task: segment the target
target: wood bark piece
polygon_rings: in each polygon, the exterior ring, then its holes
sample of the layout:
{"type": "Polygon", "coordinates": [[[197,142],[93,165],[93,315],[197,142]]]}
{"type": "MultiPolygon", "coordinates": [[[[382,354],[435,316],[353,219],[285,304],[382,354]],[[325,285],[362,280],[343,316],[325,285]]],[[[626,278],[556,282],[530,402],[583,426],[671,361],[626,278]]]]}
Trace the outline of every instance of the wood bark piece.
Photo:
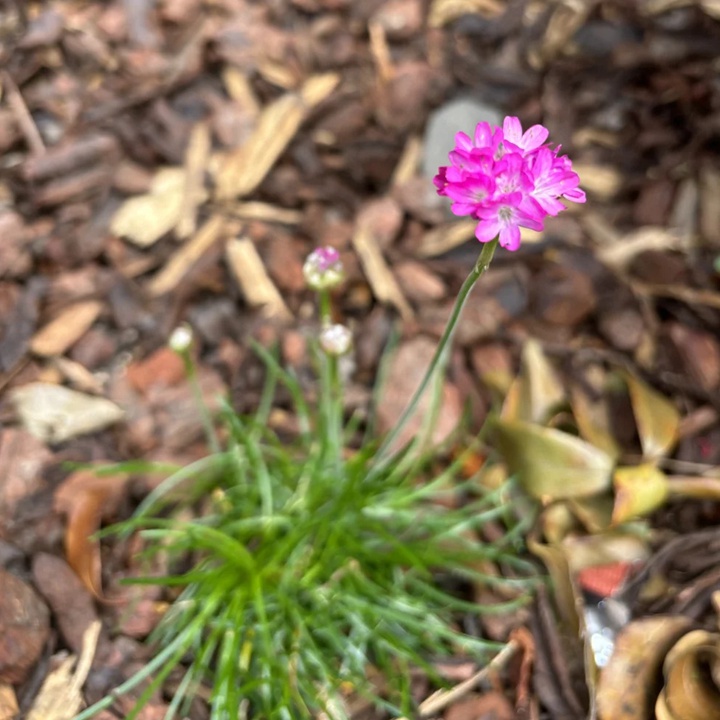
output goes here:
{"type": "Polygon", "coordinates": [[[212,215],[192,238],[188,241],[172,256],[168,262],[151,281],[148,287],[149,293],[154,296],[160,296],[173,290],[220,237],[225,226],[225,219],[219,215],[212,215]]]}
{"type": "Polygon", "coordinates": [[[237,238],[229,241],[226,247],[226,256],[228,264],[245,298],[250,305],[263,308],[264,314],[287,319],[292,317],[281,295],[270,278],[258,253],[252,241],[246,238],[237,238]]]}
{"type": "Polygon", "coordinates": [[[374,294],[380,301],[392,304],[399,312],[403,320],[407,322],[413,319],[413,312],[383,256],[374,237],[366,223],[358,222],[352,239],[353,245],[360,258],[360,260],[374,294]]]}
{"type": "Polygon", "coordinates": [[[105,134],[97,134],[89,137],[66,143],[50,149],[40,156],[27,159],[20,168],[20,172],[24,180],[36,183],[68,175],[83,167],[107,162],[116,159],[119,154],[119,146],[117,141],[113,136],[105,134]]]}
{"type": "Polygon", "coordinates": [[[38,331],[31,341],[30,348],[33,353],[45,357],[61,355],[78,340],[83,336],[96,320],[103,308],[102,302],[96,301],[84,301],[72,305],[66,308],[54,319],[38,331]]]}
{"type": "Polygon", "coordinates": [[[219,170],[217,180],[217,195],[219,199],[226,200],[246,196],[257,188],[294,137],[310,110],[327,98],[337,85],[340,79],[337,73],[327,73],[310,77],[299,91],[287,93],[266,107],[259,116],[257,127],[246,143],[235,151],[227,155],[219,170]]]}

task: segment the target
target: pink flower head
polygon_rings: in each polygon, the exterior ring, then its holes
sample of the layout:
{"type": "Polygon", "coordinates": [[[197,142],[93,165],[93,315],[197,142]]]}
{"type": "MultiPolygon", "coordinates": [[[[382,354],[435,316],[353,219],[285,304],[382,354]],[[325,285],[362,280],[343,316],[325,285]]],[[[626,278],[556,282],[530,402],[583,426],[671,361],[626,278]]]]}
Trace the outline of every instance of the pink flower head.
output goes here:
{"type": "Polygon", "coordinates": [[[573,171],[570,159],[544,143],[550,133],[541,125],[535,125],[523,132],[519,119],[506,116],[502,127],[493,127],[484,122],[478,123],[472,138],[463,132],[456,133],[455,148],[449,154],[450,165],[441,167],[433,180],[439,194],[451,199],[453,213],[460,216],[470,216],[478,220],[475,235],[480,242],[487,242],[498,236],[500,245],[510,250],[517,250],[520,244],[520,227],[542,230],[545,216],[556,215],[565,208],[561,198],[575,202],[585,202],[585,194],[579,187],[579,178],[573,171]]]}
{"type": "Polygon", "coordinates": [[[317,247],[307,258],[303,266],[303,274],[309,287],[316,290],[322,290],[335,287],[341,283],[344,278],[344,272],[339,253],[334,247],[317,247]]]}

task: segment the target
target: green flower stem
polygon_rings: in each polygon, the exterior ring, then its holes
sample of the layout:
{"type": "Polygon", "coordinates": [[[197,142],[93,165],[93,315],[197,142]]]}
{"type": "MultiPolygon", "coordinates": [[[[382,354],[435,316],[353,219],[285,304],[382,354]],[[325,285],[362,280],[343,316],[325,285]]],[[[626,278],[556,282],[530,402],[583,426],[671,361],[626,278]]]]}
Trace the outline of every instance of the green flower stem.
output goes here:
{"type": "Polygon", "coordinates": [[[319,301],[319,313],[321,324],[324,327],[332,323],[332,310],[330,294],[327,289],[322,289],[318,291],[319,301]]]}
{"type": "Polygon", "coordinates": [[[497,239],[484,244],[475,265],[463,283],[457,297],[450,316],[430,364],[421,382],[392,431],[388,435],[380,447],[376,456],[381,463],[389,453],[394,443],[409,420],[415,412],[420,401],[437,370],[443,366],[449,353],[450,345],[453,336],[464,306],[474,286],[483,273],[488,269],[498,243],[497,239]]]}
{"type": "MultiPolygon", "coordinates": [[[[322,360],[321,381],[323,385],[322,400],[325,418],[326,446],[330,460],[339,469],[341,463],[342,445],[342,412],[343,406],[341,385],[338,367],[338,357],[328,353],[322,353],[322,360]]],[[[321,288],[318,292],[319,302],[319,316],[322,329],[332,324],[332,304],[329,290],[321,288]]]]}
{"type": "Polygon", "coordinates": [[[220,446],[208,408],[203,397],[195,364],[188,349],[179,352],[183,362],[186,374],[199,410],[200,415],[207,441],[210,449],[213,454],[220,452],[220,446]]]}

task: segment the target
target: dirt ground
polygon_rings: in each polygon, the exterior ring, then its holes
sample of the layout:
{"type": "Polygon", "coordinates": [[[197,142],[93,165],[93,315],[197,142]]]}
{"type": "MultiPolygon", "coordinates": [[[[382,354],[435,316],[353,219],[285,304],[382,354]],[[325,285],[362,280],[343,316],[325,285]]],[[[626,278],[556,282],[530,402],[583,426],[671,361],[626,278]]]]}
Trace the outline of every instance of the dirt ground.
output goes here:
{"type": "MultiPolygon", "coordinates": [[[[86,538],[102,524],[128,515],[155,481],[142,475],[121,483],[95,482],[70,464],[139,458],[184,463],[204,455],[203,429],[179,359],[166,347],[170,332],[184,321],[194,329],[202,390],[209,399],[227,392],[240,413],[257,405],[263,370],[247,342],[279,343],[282,360],[310,382],[306,335],[315,323],[311,294],[304,287],[301,263],[314,246],[329,244],[340,249],[349,280],[334,300],[337,317],[355,334],[347,405],[366,413],[383,349],[395,327],[401,332],[391,386],[380,402],[379,427],[391,428],[438,339],[460,285],[479,251],[470,225],[452,217],[432,186],[427,127],[457,98],[469,99],[493,113],[518,115],[525,125],[541,121],[574,162],[589,201],[547,221],[543,235],[528,233],[518,253],[499,252],[467,308],[451,359],[442,422],[451,429],[469,406],[472,428],[479,429],[494,400],[488,373],[516,374],[524,341],[534,337],[568,386],[598,367],[630,371],[672,403],[682,418],[667,470],[689,475],[720,465],[720,6],[713,0],[257,0],[6,0],[0,17],[0,632],[14,642],[0,642],[0,719],[26,716],[63,651],[82,653],[84,632],[98,619],[103,624],[84,694],[95,701],[139,667],[149,651],[141,644],[167,607],[160,593],[148,590],[123,604],[104,601],[133,570],[131,550],[107,544],[99,556],[86,538]],[[81,546],[68,550],[65,531],[71,525],[81,546]]],[[[504,670],[442,710],[452,720],[528,717],[576,720],[589,712],[581,661],[560,638],[551,593],[541,594],[533,608],[483,630],[503,640],[513,628],[523,649],[504,670]]],[[[649,518],[655,541],[652,568],[670,580],[668,594],[643,608],[708,620],[713,594],[720,590],[717,492],[667,504],[649,518]]],[[[637,428],[623,406],[616,408],[612,428],[627,445],[637,441],[637,428]]],[[[167,705],[159,696],[140,717],[163,717],[167,705]]],[[[458,683],[474,670],[459,659],[454,670],[458,683]]]]}

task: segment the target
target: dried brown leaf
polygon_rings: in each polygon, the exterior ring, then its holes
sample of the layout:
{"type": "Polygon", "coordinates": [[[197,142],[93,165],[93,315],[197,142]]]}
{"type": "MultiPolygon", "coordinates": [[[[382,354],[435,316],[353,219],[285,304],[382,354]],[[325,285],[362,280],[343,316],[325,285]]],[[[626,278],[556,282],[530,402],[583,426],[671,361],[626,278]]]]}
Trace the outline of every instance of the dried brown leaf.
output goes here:
{"type": "Polygon", "coordinates": [[[715,683],[708,669],[720,661],[720,634],[707,632],[703,630],[696,630],[686,634],[675,643],[666,656],[663,667],[665,684],[656,706],[656,712],[660,720],[665,717],[672,720],[720,720],[720,689],[715,683]]]}
{"type": "Polygon", "coordinates": [[[68,563],[89,590],[97,597],[102,597],[101,578],[101,563],[99,542],[92,537],[100,528],[102,520],[113,515],[124,494],[127,476],[99,476],[91,470],[80,470],[73,473],[57,488],[54,498],[54,507],[57,512],[65,514],[67,518],[65,538],[65,550],[68,563]]]}

